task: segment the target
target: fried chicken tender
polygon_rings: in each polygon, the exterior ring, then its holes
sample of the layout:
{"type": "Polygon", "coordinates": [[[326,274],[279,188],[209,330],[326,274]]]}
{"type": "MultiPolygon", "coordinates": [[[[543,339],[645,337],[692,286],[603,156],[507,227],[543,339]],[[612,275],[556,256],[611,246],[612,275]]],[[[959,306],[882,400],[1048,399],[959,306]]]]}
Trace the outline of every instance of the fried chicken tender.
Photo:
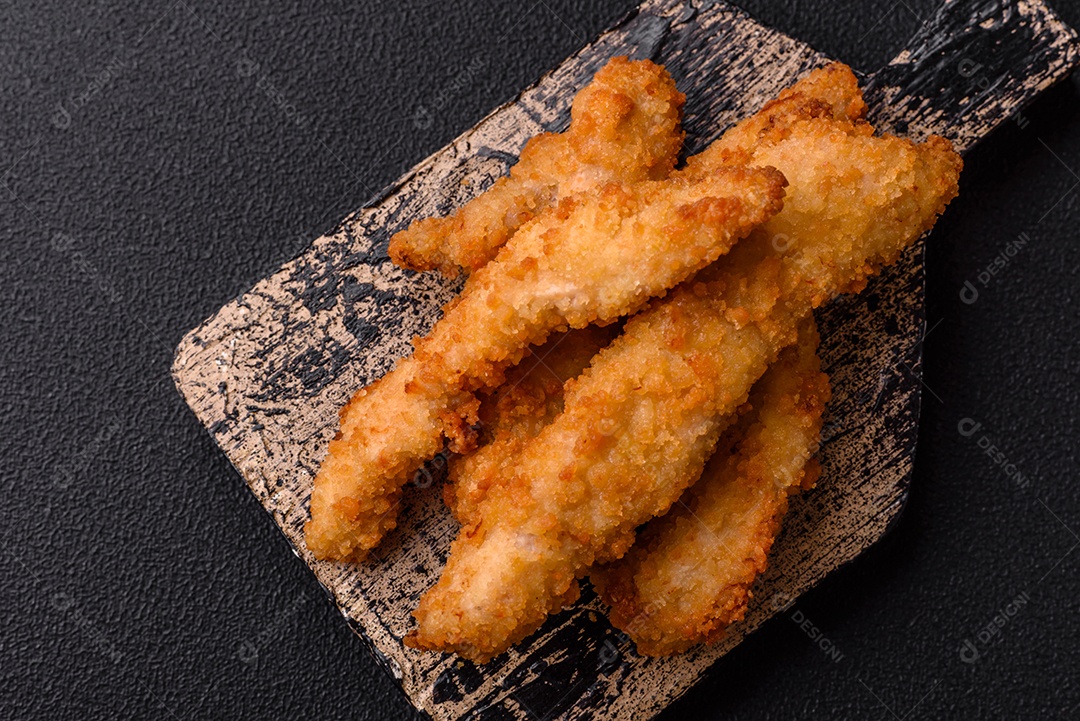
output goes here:
{"type": "Polygon", "coordinates": [[[785,349],[751,390],[749,410],[726,432],[700,478],[667,515],[649,522],[625,557],[589,573],[602,598],[611,608],[609,615],[614,626],[630,635],[642,655],[668,655],[686,650],[699,643],[718,640],[730,624],[744,617],[753,581],[766,568],[766,559],[779,530],[791,494],[812,486],[821,471],[812,457],[819,445],[823,411],[831,393],[827,376],[820,371],[817,329],[811,316],[800,325],[798,343],[785,349]]]}
{"type": "MultiPolygon", "coordinates": [[[[612,624],[630,635],[643,655],[667,655],[719,639],[728,625],[743,618],[751,594],[749,588],[765,567],[767,555],[778,533],[789,495],[813,485],[820,471],[812,457],[819,441],[822,414],[830,393],[827,376],[820,371],[817,329],[811,317],[800,325],[798,343],[786,349],[753,388],[737,424],[725,431],[701,477],[666,515],[649,523],[622,560],[590,570],[590,577],[609,607],[612,624]]],[[[458,521],[465,525],[477,520],[476,510],[491,484],[505,472],[527,441],[536,436],[563,409],[563,383],[581,374],[595,354],[616,336],[612,328],[589,327],[557,336],[508,373],[506,385],[481,399],[479,417],[486,434],[482,445],[473,453],[452,458],[449,467],[451,483],[444,485],[444,499],[458,521]]]]}
{"type": "Polygon", "coordinates": [[[497,251],[521,225],[561,198],[615,181],[624,183],[665,179],[674,167],[682,145],[681,114],[685,98],[664,68],[648,60],[633,61],[615,56],[573,99],[570,128],[562,134],[544,133],[529,140],[509,175],[447,217],[418,220],[392,238],[389,248],[390,258],[400,266],[416,270],[436,269],[453,278],[462,268],[471,273],[490,261],[497,251]]]}
{"type": "MultiPolygon", "coordinates": [[[[419,625],[405,640],[414,647],[455,652],[474,661],[486,661],[539,628],[547,616],[577,598],[577,580],[592,564],[619,559],[631,546],[637,526],[664,512],[701,473],[732,413],[746,400],[749,390],[783,348],[795,342],[798,324],[816,307],[840,292],[861,290],[868,278],[929,229],[956,193],[961,161],[946,139],[932,137],[920,145],[893,136],[874,137],[868,124],[810,114],[784,125],[773,123],[760,131],[750,152],[753,162],[780,168],[790,183],[783,210],[740,243],[725,258],[627,322],[622,335],[600,352],[580,378],[567,386],[563,412],[524,446],[505,479],[492,483],[472,522],[456,538],[440,581],[423,596],[414,615],[419,625]]],[[[688,175],[708,171],[699,161],[688,175]]]]}
{"type": "Polygon", "coordinates": [[[862,119],[867,111],[857,80],[850,68],[842,63],[833,63],[809,73],[763,106],[757,113],[739,122],[703,151],[687,159],[687,167],[679,172],[691,174],[728,163],[733,156],[743,158],[760,144],[775,142],[795,123],[812,118],[821,118],[852,121],[862,119]]]}
{"type": "Polygon", "coordinates": [[[456,519],[463,524],[469,523],[491,483],[504,473],[506,464],[511,463],[526,442],[539,433],[563,409],[563,384],[580,375],[598,351],[617,337],[620,328],[617,324],[604,327],[591,326],[562,333],[540,346],[507,373],[504,385],[489,393],[481,394],[478,415],[481,430],[480,446],[471,453],[451,457],[448,466],[448,483],[443,486],[444,500],[456,519]]]}
{"type": "Polygon", "coordinates": [[[360,560],[396,523],[396,509],[404,482],[442,447],[444,434],[451,439],[451,451],[470,446],[469,426],[476,418],[474,391],[496,387],[503,381],[505,369],[518,362],[529,345],[543,343],[552,332],[610,322],[635,311],[709,264],[782,206],[784,177],[773,168],[724,167],[695,179],[679,178],[628,185],[610,184],[596,191],[570,196],[521,229],[492,262],[473,275],[428,336],[415,342],[415,352],[384,377],[354,395],[341,414],[340,428],[316,477],[311,500],[311,520],[305,528],[307,546],[318,559],[360,560]]]}
{"type": "MultiPolygon", "coordinates": [[[[502,468],[513,459],[527,440],[531,439],[561,411],[563,402],[562,384],[555,381],[544,365],[566,370],[556,374],[565,380],[578,376],[602,345],[593,346],[597,338],[588,336],[592,328],[563,335],[537,353],[546,359],[541,367],[524,360],[507,381],[508,391],[495,393],[480,402],[480,422],[492,431],[475,452],[451,459],[449,466],[450,483],[444,486],[444,500],[459,522],[468,524],[474,510],[502,468]]],[[[702,153],[689,159],[687,174],[702,173],[724,161],[746,157],[762,136],[774,136],[798,120],[819,117],[853,120],[863,118],[867,109],[855,77],[847,65],[833,63],[810,73],[769,102],[756,114],[740,122],[702,153]]],[[[602,331],[595,331],[606,337],[608,343],[614,336],[602,331]]]]}

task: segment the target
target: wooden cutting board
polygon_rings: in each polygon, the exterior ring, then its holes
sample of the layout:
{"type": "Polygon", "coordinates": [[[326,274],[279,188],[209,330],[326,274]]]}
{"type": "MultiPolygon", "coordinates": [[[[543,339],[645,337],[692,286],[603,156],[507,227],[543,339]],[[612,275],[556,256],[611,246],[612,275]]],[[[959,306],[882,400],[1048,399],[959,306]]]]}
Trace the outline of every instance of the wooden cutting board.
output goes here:
{"type": "MultiPolygon", "coordinates": [[[[412,627],[411,612],[420,596],[436,579],[457,529],[435,489],[443,469],[437,460],[407,491],[400,526],[364,566],[314,561],[302,541],[311,484],[346,399],[410,351],[409,339],[428,330],[461,283],[400,270],[386,258],[387,239],[416,217],[447,213],[505,174],[529,136],[566,128],[572,96],[612,56],[648,57],[666,66],[686,95],[687,152],[695,152],[827,57],[722,3],[651,0],[519,96],[410,171],[307,250],[184,337],[177,351],[172,374],[182,395],[381,665],[396,679],[412,703],[436,719],[644,719],[652,717],[697,680],[713,662],[790,601],[876,542],[898,518],[906,499],[917,435],[924,322],[923,246],[921,241],[858,296],[840,298],[819,312],[824,365],[835,383],[821,450],[824,472],[816,490],[795,499],[746,619],[721,644],[669,659],[644,659],[607,622],[601,605],[587,586],[579,604],[555,616],[534,636],[484,667],[403,647],[401,639],[412,627]]],[[[1079,57],[1074,33],[1037,0],[966,1],[945,3],[892,63],[866,78],[866,98],[878,128],[912,135],[943,134],[964,151],[1014,114],[1037,94],[1070,71],[1079,57]]]]}

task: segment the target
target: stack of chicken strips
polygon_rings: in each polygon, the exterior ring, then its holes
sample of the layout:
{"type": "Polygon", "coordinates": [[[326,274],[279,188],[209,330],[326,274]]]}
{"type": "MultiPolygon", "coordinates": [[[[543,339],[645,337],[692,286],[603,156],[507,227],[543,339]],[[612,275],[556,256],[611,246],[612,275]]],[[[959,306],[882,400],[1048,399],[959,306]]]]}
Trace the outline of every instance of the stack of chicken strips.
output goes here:
{"type": "Polygon", "coordinates": [[[645,655],[668,655],[716,640],[745,613],[754,579],[763,571],[791,494],[813,486],[819,476],[815,455],[830,385],[820,366],[813,310],[840,293],[855,293],[927,230],[956,195],[962,162],[947,140],[932,136],[922,143],[873,132],[855,76],[840,63],[813,71],[678,168],[683,97],[661,65],[615,57],[574,99],[569,130],[530,139],[508,176],[446,218],[419,219],[392,239],[390,255],[401,267],[469,277],[438,323],[390,373],[357,392],[341,412],[340,427],[314,482],[305,542],[316,558],[358,562],[395,526],[403,487],[424,463],[447,447],[454,453],[443,497],[462,526],[441,576],[420,600],[407,644],[484,663],[540,628],[546,618],[578,599],[580,580],[588,575],[610,609],[610,619],[645,655]]]}

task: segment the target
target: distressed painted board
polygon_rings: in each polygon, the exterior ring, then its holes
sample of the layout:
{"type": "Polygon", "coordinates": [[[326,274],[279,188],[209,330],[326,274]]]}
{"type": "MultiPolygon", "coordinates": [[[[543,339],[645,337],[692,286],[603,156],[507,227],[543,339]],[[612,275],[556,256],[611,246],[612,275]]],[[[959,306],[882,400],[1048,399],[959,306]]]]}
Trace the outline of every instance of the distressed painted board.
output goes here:
{"type": "MultiPolygon", "coordinates": [[[[821,310],[822,356],[835,386],[822,453],[824,472],[818,488],[794,501],[747,618],[721,644],[669,659],[643,659],[608,624],[596,596],[587,587],[579,604],[555,616],[534,636],[484,667],[402,647],[418,597],[437,577],[457,528],[427,481],[408,488],[401,523],[370,562],[360,566],[315,561],[305,549],[302,532],[313,477],[335,430],[338,410],[356,390],[380,376],[410,350],[409,339],[428,330],[460,283],[399,270],[385,256],[389,236],[417,217],[447,213],[504,174],[527,139],[538,132],[564,130],[572,96],[614,54],[648,57],[667,66],[686,96],[687,151],[695,152],[809,69],[828,61],[821,54],[722,3],[650,0],[604,35],[411,171],[297,258],[229,304],[182,340],[172,370],[180,392],[381,665],[397,680],[412,703],[437,719],[646,719],[655,715],[768,616],[879,539],[904,508],[916,441],[924,318],[921,242],[859,296],[839,299],[821,310]]],[[[966,150],[1072,68],[1078,57],[1073,33],[1034,0],[947,2],[889,66],[867,77],[867,99],[879,126],[918,137],[935,131],[966,150]]]]}

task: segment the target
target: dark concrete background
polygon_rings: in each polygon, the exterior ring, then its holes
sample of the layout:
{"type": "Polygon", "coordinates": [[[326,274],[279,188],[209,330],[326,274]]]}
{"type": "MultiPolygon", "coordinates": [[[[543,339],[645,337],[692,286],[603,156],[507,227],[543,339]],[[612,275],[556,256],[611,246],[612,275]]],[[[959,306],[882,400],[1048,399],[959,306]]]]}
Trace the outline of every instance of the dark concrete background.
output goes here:
{"type": "MultiPolygon", "coordinates": [[[[632,2],[524,2],[209,3],[202,0],[154,0],[136,5],[95,2],[89,7],[6,2],[0,14],[0,170],[0,295],[0,394],[3,501],[0,505],[0,718],[413,718],[409,706],[373,663],[176,393],[168,374],[173,349],[183,333],[299,251],[380,188],[520,90],[630,9],[632,2]],[[432,112],[430,128],[412,122],[421,105],[432,112]]],[[[724,660],[665,718],[1076,718],[1080,708],[1077,468],[1078,413],[1080,85],[1074,76],[1027,111],[1028,126],[1005,128],[969,156],[961,193],[931,240],[925,401],[913,492],[901,524],[882,544],[799,601],[794,610],[843,654],[834,662],[792,618],[776,618],[724,660]],[[1011,243],[1015,253],[985,287],[977,278],[1011,243]],[[966,280],[981,289],[972,305],[959,298],[966,280]],[[965,417],[983,425],[971,436],[957,432],[965,417]]],[[[810,2],[742,0],[750,13],[865,71],[886,62],[934,5],[931,0],[810,2]]],[[[1060,0],[1058,10],[1076,26],[1080,6],[1060,0]]]]}

